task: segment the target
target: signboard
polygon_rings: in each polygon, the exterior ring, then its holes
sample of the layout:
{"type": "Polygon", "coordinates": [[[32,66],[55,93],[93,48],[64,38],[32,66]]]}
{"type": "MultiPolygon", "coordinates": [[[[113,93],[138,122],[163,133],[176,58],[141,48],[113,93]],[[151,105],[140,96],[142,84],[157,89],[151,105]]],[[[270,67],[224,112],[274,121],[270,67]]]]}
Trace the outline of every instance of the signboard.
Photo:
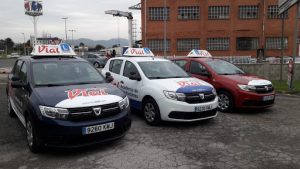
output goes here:
{"type": "Polygon", "coordinates": [[[61,44],[59,45],[37,45],[35,46],[31,55],[36,56],[74,56],[76,55],[72,48],[67,44],[61,44]]]}
{"type": "Polygon", "coordinates": [[[39,16],[43,15],[43,10],[42,1],[40,0],[35,1],[31,0],[25,0],[24,2],[25,14],[31,16],[39,16]]]}
{"type": "Polygon", "coordinates": [[[188,57],[212,57],[212,56],[208,51],[204,50],[197,50],[195,49],[191,51],[188,55],[188,57]]]}
{"type": "Polygon", "coordinates": [[[289,9],[291,7],[299,1],[297,0],[279,0],[278,2],[279,12],[278,10],[278,15],[282,14],[283,13],[289,9]]]}
{"type": "Polygon", "coordinates": [[[128,48],[124,53],[123,55],[126,56],[132,56],[132,57],[136,56],[140,57],[138,56],[153,57],[154,57],[154,55],[150,49],[148,48],[128,48]]]}

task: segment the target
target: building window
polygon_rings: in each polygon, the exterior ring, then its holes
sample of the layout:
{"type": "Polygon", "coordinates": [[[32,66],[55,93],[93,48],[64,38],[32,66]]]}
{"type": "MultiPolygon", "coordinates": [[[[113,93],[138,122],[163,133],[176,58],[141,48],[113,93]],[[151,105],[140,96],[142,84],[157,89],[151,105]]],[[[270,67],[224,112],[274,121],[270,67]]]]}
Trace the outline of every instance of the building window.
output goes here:
{"type": "Polygon", "coordinates": [[[228,6],[209,6],[208,17],[210,20],[214,20],[229,19],[230,17],[230,7],[228,6]]]}
{"type": "Polygon", "coordinates": [[[177,51],[190,51],[194,49],[200,49],[200,39],[177,39],[177,51]]]}
{"type": "MultiPolygon", "coordinates": [[[[266,48],[269,49],[281,49],[281,42],[282,38],[280,37],[270,37],[266,38],[266,48]]],[[[285,37],[283,39],[283,49],[287,49],[288,45],[288,39],[289,38],[285,37]]]]}
{"type": "Polygon", "coordinates": [[[259,43],[259,38],[245,37],[241,37],[237,38],[237,50],[254,50],[258,49],[259,43]]]}
{"type": "MultiPolygon", "coordinates": [[[[149,19],[152,21],[163,21],[164,19],[164,9],[166,8],[162,7],[150,7],[149,10],[149,19]]],[[[166,11],[166,20],[169,20],[169,9],[167,6],[166,11]]]]}
{"type": "Polygon", "coordinates": [[[200,7],[198,6],[186,6],[184,7],[179,7],[178,10],[178,19],[181,20],[199,20],[200,18],[200,7]]]}
{"type": "MultiPolygon", "coordinates": [[[[153,51],[159,52],[164,51],[164,39],[150,39],[152,40],[148,40],[148,44],[149,48],[153,51]]],[[[170,49],[170,41],[171,40],[167,39],[166,44],[166,51],[169,51],[170,49]]]]}
{"type": "Polygon", "coordinates": [[[259,15],[259,6],[239,6],[239,18],[242,19],[258,19],[259,15]]]}
{"type": "Polygon", "coordinates": [[[208,38],[207,41],[207,49],[210,50],[215,50],[222,51],[229,50],[229,45],[230,39],[228,38],[208,38]]]}
{"type": "Polygon", "coordinates": [[[271,5],[269,6],[268,7],[268,19],[282,19],[284,16],[284,18],[288,18],[288,13],[287,11],[282,14],[278,15],[278,10],[279,12],[278,5],[271,5]]]}

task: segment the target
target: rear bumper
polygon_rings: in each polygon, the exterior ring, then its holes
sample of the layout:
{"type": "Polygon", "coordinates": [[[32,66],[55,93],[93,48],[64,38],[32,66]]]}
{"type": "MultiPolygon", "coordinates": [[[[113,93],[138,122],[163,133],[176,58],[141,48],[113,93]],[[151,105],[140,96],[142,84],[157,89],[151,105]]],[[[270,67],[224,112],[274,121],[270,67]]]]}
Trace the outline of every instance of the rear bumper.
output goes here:
{"type": "Polygon", "coordinates": [[[49,147],[72,148],[77,148],[95,144],[106,142],[118,139],[123,137],[130,128],[131,124],[130,109],[129,109],[113,117],[105,119],[97,120],[86,122],[79,122],[61,121],[63,120],[57,121],[47,119],[46,123],[45,120],[39,122],[38,129],[38,138],[45,146],[49,147]],[[114,121],[114,129],[102,132],[92,134],[84,135],[82,132],[82,128],[85,127],[109,123],[114,121]]]}
{"type": "Polygon", "coordinates": [[[242,91],[244,92],[239,92],[235,100],[236,100],[236,107],[241,108],[265,108],[273,106],[275,102],[275,92],[268,93],[264,94],[259,94],[250,92],[246,92],[242,91]],[[268,97],[273,95],[274,99],[270,100],[264,100],[264,97],[268,97]]]}

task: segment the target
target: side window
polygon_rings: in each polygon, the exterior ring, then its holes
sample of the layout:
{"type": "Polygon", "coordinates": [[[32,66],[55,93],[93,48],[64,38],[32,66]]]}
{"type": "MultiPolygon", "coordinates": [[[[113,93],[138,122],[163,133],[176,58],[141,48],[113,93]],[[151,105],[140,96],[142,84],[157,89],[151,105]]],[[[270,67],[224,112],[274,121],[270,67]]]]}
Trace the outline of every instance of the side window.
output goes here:
{"type": "Polygon", "coordinates": [[[23,62],[24,61],[18,60],[15,65],[13,69],[13,72],[14,76],[18,76],[21,68],[21,66],[23,62]]]}
{"type": "Polygon", "coordinates": [[[191,64],[190,68],[190,72],[193,74],[197,74],[201,75],[202,74],[206,74],[208,73],[205,67],[199,63],[194,61],[192,61],[191,64]]]}
{"type": "Polygon", "coordinates": [[[110,62],[109,71],[110,71],[117,74],[120,74],[120,72],[122,64],[123,61],[121,60],[113,60],[110,62]]]}
{"type": "Polygon", "coordinates": [[[186,66],[187,62],[186,60],[177,60],[174,62],[184,70],[186,70],[186,66]]]}
{"type": "Polygon", "coordinates": [[[139,73],[136,67],[132,62],[126,61],[123,73],[123,76],[128,77],[130,76],[130,73],[134,72],[136,76],[139,76],[139,73]]]}
{"type": "Polygon", "coordinates": [[[21,82],[25,82],[23,83],[27,82],[27,70],[26,63],[24,62],[21,68],[19,75],[21,82]]]}

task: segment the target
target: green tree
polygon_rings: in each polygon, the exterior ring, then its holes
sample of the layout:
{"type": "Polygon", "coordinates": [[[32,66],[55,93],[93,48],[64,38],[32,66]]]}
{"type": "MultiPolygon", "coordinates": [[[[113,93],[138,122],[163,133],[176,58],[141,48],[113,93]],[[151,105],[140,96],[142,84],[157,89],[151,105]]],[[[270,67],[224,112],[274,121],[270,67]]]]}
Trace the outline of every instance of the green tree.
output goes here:
{"type": "Polygon", "coordinates": [[[95,48],[97,51],[102,50],[100,49],[105,49],[105,47],[103,45],[97,44],[95,48]]]}
{"type": "Polygon", "coordinates": [[[11,52],[13,51],[14,43],[11,38],[6,38],[5,41],[7,48],[8,51],[11,52]]]}
{"type": "Polygon", "coordinates": [[[79,46],[82,47],[86,45],[82,42],[80,42],[79,46]]]}
{"type": "Polygon", "coordinates": [[[116,44],[111,47],[113,48],[121,46],[118,44],[116,44]]]}

